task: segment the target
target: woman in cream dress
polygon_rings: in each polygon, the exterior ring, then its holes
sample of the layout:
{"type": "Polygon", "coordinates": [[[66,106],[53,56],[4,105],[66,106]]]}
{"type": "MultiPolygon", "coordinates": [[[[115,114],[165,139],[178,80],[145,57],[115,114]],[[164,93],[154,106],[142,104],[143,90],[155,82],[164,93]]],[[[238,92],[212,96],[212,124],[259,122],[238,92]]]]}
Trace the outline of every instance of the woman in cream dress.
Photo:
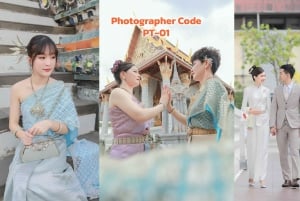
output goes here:
{"type": "Polygon", "coordinates": [[[253,66],[249,69],[249,73],[250,73],[254,82],[253,84],[245,88],[243,98],[242,105],[242,109],[248,122],[247,137],[247,150],[248,160],[249,182],[249,186],[254,186],[255,181],[260,181],[260,188],[266,188],[265,182],[267,167],[268,154],[267,150],[269,138],[269,114],[271,101],[270,98],[270,90],[263,85],[264,80],[265,82],[266,76],[264,70],[260,67],[253,66]]]}

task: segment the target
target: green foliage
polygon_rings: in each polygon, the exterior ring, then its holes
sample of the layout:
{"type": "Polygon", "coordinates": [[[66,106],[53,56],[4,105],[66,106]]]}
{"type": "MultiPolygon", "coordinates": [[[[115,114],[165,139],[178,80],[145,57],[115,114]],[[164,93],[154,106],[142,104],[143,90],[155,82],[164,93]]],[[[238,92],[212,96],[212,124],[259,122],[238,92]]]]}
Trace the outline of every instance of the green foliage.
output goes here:
{"type": "Polygon", "coordinates": [[[235,96],[234,101],[235,107],[241,109],[242,102],[243,96],[243,91],[235,91],[235,96]]]}
{"type": "Polygon", "coordinates": [[[234,86],[235,90],[240,91],[238,90],[242,90],[243,87],[241,83],[237,81],[234,81],[234,86]]]}
{"type": "Polygon", "coordinates": [[[300,35],[294,33],[289,29],[286,31],[281,31],[274,29],[270,29],[269,25],[265,24],[261,24],[259,29],[253,27],[253,23],[251,21],[246,24],[242,24],[242,38],[241,45],[243,50],[244,56],[244,63],[242,68],[249,67],[253,65],[271,64],[273,67],[274,76],[278,85],[278,77],[277,75],[278,71],[278,67],[284,64],[289,63],[290,58],[294,57],[292,51],[293,47],[300,46],[300,35]]]}

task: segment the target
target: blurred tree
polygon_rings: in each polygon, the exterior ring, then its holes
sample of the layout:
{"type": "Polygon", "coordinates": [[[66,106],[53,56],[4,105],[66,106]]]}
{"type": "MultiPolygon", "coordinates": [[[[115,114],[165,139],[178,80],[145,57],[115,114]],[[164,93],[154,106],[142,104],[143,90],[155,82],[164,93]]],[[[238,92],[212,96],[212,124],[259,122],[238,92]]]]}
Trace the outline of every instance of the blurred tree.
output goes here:
{"type": "Polygon", "coordinates": [[[279,66],[289,63],[291,57],[295,57],[292,51],[293,48],[300,45],[300,34],[294,33],[289,29],[285,31],[281,31],[274,29],[270,29],[269,25],[265,24],[261,24],[259,29],[253,27],[253,23],[254,22],[250,21],[246,24],[242,24],[242,30],[241,34],[242,38],[241,45],[243,50],[244,58],[244,63],[242,68],[245,68],[245,66],[254,65],[271,64],[272,66],[277,86],[278,84],[278,74],[279,66]]]}
{"type": "Polygon", "coordinates": [[[294,76],[294,80],[299,83],[300,83],[300,74],[298,71],[297,73],[297,69],[294,76]]]}
{"type": "Polygon", "coordinates": [[[241,109],[242,102],[243,96],[243,91],[235,91],[234,104],[236,108],[241,109]]]}

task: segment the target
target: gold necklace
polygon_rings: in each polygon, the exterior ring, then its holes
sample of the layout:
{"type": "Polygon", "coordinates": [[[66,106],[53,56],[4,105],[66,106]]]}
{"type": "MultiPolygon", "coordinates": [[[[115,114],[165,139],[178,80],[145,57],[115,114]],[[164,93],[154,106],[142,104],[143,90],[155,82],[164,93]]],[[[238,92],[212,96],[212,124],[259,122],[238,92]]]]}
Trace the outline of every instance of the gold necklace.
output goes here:
{"type": "Polygon", "coordinates": [[[36,100],[35,104],[34,105],[31,109],[30,111],[32,115],[37,116],[39,118],[43,117],[45,115],[45,111],[44,107],[41,102],[42,99],[47,87],[49,81],[49,77],[48,79],[40,97],[39,99],[38,97],[35,90],[34,90],[32,81],[32,77],[30,77],[31,89],[32,87],[33,94],[36,100]]]}

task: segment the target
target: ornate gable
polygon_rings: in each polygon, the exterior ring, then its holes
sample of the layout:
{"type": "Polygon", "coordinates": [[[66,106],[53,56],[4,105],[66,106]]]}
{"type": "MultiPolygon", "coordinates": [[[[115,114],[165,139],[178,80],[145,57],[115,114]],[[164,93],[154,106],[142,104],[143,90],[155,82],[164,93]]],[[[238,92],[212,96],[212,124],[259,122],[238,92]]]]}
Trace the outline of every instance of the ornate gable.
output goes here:
{"type": "Polygon", "coordinates": [[[142,35],[142,29],[136,26],[134,29],[127,54],[126,57],[126,61],[131,62],[137,65],[141,63],[143,61],[148,59],[152,56],[157,52],[163,49],[161,46],[157,46],[152,43],[149,41],[149,37],[146,37],[142,35]]]}
{"type": "Polygon", "coordinates": [[[191,64],[190,59],[190,55],[185,54],[185,53],[178,48],[178,44],[174,45],[170,42],[164,38],[161,37],[157,35],[152,36],[148,35],[147,36],[143,36],[143,30],[141,27],[135,26],[134,29],[126,56],[125,60],[129,62],[133,63],[137,65],[141,64],[144,61],[151,59],[152,57],[162,51],[162,50],[169,51],[175,54],[178,58],[179,59],[183,61],[189,65],[191,64]]]}

